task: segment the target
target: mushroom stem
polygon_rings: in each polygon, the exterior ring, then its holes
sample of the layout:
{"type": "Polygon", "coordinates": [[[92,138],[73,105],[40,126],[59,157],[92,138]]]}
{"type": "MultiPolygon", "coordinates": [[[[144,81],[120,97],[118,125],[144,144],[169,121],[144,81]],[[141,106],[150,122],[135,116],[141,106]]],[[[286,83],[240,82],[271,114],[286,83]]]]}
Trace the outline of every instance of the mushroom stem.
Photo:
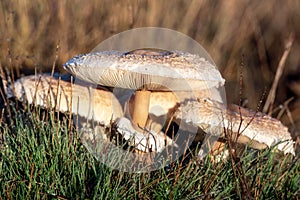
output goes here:
{"type": "Polygon", "coordinates": [[[146,90],[140,90],[135,92],[135,95],[133,103],[133,108],[132,119],[133,123],[143,128],[144,127],[145,127],[148,117],[149,110],[150,98],[151,92],[146,90]]]}

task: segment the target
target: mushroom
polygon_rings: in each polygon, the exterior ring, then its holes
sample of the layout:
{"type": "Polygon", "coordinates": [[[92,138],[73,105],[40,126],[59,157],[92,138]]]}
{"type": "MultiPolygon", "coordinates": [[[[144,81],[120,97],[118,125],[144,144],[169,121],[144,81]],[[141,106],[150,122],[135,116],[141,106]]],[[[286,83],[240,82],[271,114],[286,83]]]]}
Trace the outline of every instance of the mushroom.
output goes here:
{"type": "Polygon", "coordinates": [[[225,128],[231,137],[230,139],[242,144],[249,144],[251,148],[259,149],[263,149],[277,144],[278,150],[283,151],[285,154],[290,153],[295,155],[295,151],[293,147],[294,142],[291,137],[291,135],[288,130],[280,121],[260,112],[254,112],[240,107],[241,114],[237,105],[231,105],[227,107],[222,103],[206,98],[199,98],[197,101],[193,100],[184,102],[178,109],[175,114],[175,116],[177,123],[183,122],[199,127],[207,133],[223,138],[225,137],[224,128],[225,128]],[[195,115],[199,115],[196,118],[195,115]]]}
{"type": "MultiPolygon", "coordinates": [[[[79,117],[90,120],[106,127],[110,127],[111,123],[118,121],[118,123],[122,122],[121,127],[127,127],[128,123],[125,118],[121,118],[123,115],[123,111],[121,106],[113,93],[105,88],[101,87],[94,88],[87,85],[83,82],[76,81],[77,84],[72,84],[64,80],[58,79],[46,74],[36,75],[26,76],[19,79],[13,84],[13,87],[5,87],[8,98],[15,97],[21,101],[25,100],[30,104],[38,105],[48,109],[54,108],[56,111],[65,112],[71,112],[79,117]]],[[[155,151],[159,152],[163,150],[166,144],[170,145],[174,142],[160,133],[154,133],[152,130],[151,136],[148,142],[137,135],[134,141],[130,141],[131,135],[124,135],[124,137],[132,146],[136,146],[137,149],[146,149],[148,145],[155,147],[155,151]]],[[[100,135],[95,131],[90,130],[87,126],[91,126],[91,124],[87,124],[85,120],[78,120],[85,123],[77,123],[78,129],[84,128],[83,134],[84,134],[83,142],[85,143],[97,141],[97,138],[104,139],[108,142],[108,138],[105,138],[102,130],[100,135]]]]}
{"type": "Polygon", "coordinates": [[[186,52],[174,51],[168,51],[153,49],[139,49],[128,52],[110,51],[99,52],[76,56],[68,61],[64,66],[65,69],[77,77],[86,81],[104,86],[123,88],[135,90],[132,106],[132,119],[134,128],[138,131],[142,131],[138,128],[145,128],[147,123],[151,92],[156,91],[173,91],[171,92],[202,90],[210,88],[222,86],[225,82],[217,68],[206,60],[197,55],[191,54],[186,52]]]}
{"type": "MultiPolygon", "coordinates": [[[[291,137],[291,135],[288,130],[280,121],[260,112],[255,112],[242,107],[240,116],[239,109],[237,105],[229,105],[228,107],[219,101],[213,100],[206,97],[210,94],[200,91],[194,93],[198,100],[191,100],[185,101],[180,103],[175,95],[171,92],[155,92],[151,93],[150,108],[150,113],[157,115],[167,115],[179,102],[179,106],[174,114],[175,122],[179,124],[182,123],[186,123],[198,127],[205,132],[214,136],[220,137],[221,141],[216,143],[216,148],[225,139],[224,128],[226,128],[228,133],[230,133],[233,141],[237,140],[238,143],[243,144],[248,144],[255,149],[261,149],[273,146],[278,143],[278,150],[295,155],[295,151],[293,147],[294,142],[291,137]],[[156,110],[156,105],[164,105],[162,106],[156,110]]],[[[214,151],[214,144],[212,151],[214,151]]]]}
{"type": "Polygon", "coordinates": [[[49,75],[36,75],[26,76],[17,80],[14,84],[13,88],[15,89],[9,93],[11,97],[13,93],[16,98],[22,101],[26,99],[29,104],[33,104],[48,108],[54,108],[58,111],[63,112],[71,112],[85,118],[94,120],[105,126],[109,126],[111,122],[122,116],[123,116],[123,111],[121,106],[113,93],[102,87],[94,88],[87,87],[84,83],[78,84],[72,84],[69,82],[55,78],[49,75]]]}

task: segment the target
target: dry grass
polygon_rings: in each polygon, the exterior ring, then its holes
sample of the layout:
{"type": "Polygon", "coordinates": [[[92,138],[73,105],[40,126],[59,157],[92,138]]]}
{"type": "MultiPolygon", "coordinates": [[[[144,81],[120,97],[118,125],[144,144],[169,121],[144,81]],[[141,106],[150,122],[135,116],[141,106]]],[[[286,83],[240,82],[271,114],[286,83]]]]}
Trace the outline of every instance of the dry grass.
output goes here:
{"type": "Polygon", "coordinates": [[[59,45],[58,58],[58,70],[63,71],[60,66],[75,54],[86,53],[93,49],[98,43],[111,36],[122,31],[137,27],[154,26],[170,28],[187,34],[202,44],[215,60],[227,82],[227,90],[233,91],[227,97],[229,102],[238,102],[239,96],[239,74],[238,70],[242,55],[244,55],[244,94],[248,101],[248,107],[255,108],[257,103],[265,89],[269,90],[272,84],[280,58],[284,51],[285,41],[292,32],[296,36],[280,80],[279,81],[275,100],[274,109],[291,97],[295,98],[287,107],[291,117],[285,113],[282,117],[283,122],[290,127],[294,135],[299,134],[300,124],[299,112],[300,98],[299,90],[300,86],[300,43],[299,39],[300,33],[300,1],[288,0],[284,2],[275,0],[262,2],[258,0],[250,1],[233,0],[229,1],[191,1],[177,0],[172,2],[155,0],[149,1],[128,0],[122,1],[102,1],[92,0],[88,2],[67,0],[61,1],[20,0],[12,1],[5,0],[0,2],[0,59],[2,66],[9,66],[11,57],[13,65],[21,69],[21,73],[33,73],[34,67],[41,71],[51,71],[57,45],[59,45]]]}

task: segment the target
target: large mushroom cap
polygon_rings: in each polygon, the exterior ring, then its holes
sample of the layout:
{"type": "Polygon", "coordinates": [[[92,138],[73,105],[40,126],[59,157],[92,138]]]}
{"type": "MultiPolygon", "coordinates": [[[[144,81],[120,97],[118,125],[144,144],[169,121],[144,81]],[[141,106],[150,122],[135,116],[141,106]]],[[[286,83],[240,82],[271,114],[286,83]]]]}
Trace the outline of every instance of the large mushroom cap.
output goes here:
{"type": "Polygon", "coordinates": [[[179,51],[170,51],[147,49],[141,49],[128,52],[110,51],[99,52],[81,55],[74,57],[64,64],[64,68],[71,73],[81,79],[94,83],[107,86],[134,89],[141,89],[142,87],[148,90],[170,90],[175,91],[198,90],[222,86],[225,81],[216,67],[208,61],[197,55],[179,51]]]}

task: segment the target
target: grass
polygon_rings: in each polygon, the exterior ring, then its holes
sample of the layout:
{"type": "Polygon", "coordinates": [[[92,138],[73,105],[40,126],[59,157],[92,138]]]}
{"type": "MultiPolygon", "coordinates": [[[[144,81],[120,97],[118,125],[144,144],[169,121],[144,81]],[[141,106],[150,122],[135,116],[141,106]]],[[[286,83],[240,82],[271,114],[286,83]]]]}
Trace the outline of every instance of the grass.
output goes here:
{"type": "Polygon", "coordinates": [[[299,169],[300,159],[289,156],[279,156],[270,150],[258,151],[248,150],[243,155],[233,162],[221,162],[217,164],[213,164],[208,157],[200,163],[196,162],[196,158],[192,156],[189,162],[184,164],[179,160],[173,163],[167,168],[145,173],[127,173],[112,169],[97,161],[83,146],[75,129],[68,126],[70,122],[69,116],[33,107],[25,104],[21,105],[11,100],[9,105],[1,119],[0,182],[0,197],[6,199],[133,199],[238,199],[242,198],[251,199],[296,199],[299,195],[300,173],[299,169]],[[237,170],[241,176],[236,176],[237,170]]]}

